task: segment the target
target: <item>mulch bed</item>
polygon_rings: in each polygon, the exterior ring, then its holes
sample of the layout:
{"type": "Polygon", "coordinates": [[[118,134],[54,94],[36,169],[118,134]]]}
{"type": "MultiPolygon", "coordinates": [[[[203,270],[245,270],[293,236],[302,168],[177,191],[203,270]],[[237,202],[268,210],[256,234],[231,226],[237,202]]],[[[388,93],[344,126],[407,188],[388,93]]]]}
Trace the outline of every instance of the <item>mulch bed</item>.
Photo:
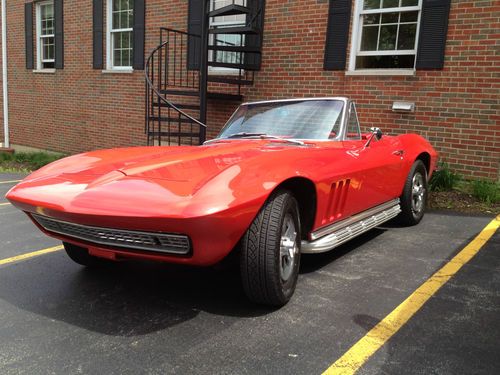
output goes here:
{"type": "Polygon", "coordinates": [[[443,192],[430,192],[428,202],[428,208],[439,210],[449,210],[467,213],[478,214],[487,214],[491,215],[500,214],[500,203],[488,204],[479,200],[471,195],[470,194],[458,191],[445,191],[443,192]]]}

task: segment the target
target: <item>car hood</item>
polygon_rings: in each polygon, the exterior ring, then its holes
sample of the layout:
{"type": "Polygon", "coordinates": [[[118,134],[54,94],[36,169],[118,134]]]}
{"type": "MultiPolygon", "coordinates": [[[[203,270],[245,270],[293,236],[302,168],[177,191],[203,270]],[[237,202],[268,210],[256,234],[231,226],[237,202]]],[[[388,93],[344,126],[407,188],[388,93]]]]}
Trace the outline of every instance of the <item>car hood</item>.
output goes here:
{"type": "Polygon", "coordinates": [[[33,173],[9,192],[7,198],[23,209],[31,211],[50,206],[55,210],[85,213],[91,206],[93,214],[115,214],[145,216],[168,212],[173,216],[198,216],[224,210],[243,202],[265,199],[270,190],[286,178],[303,175],[303,171],[314,170],[314,163],[322,163],[321,159],[314,156],[317,146],[311,143],[303,146],[281,141],[255,140],[233,140],[217,142],[197,147],[186,146],[176,147],[144,147],[95,151],[69,157],[53,163],[33,173]]]}

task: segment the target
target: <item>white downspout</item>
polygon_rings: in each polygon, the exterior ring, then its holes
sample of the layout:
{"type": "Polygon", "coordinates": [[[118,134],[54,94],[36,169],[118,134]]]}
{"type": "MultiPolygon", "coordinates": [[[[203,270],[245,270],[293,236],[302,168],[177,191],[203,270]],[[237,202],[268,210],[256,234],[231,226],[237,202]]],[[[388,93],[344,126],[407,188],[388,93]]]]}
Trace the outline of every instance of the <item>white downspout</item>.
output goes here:
{"type": "Polygon", "coordinates": [[[7,64],[7,40],[6,36],[7,32],[6,21],[6,0],[1,0],[1,20],[2,28],[1,32],[2,54],[2,73],[3,95],[3,108],[4,130],[4,148],[10,148],[9,131],[8,104],[8,97],[7,64]]]}

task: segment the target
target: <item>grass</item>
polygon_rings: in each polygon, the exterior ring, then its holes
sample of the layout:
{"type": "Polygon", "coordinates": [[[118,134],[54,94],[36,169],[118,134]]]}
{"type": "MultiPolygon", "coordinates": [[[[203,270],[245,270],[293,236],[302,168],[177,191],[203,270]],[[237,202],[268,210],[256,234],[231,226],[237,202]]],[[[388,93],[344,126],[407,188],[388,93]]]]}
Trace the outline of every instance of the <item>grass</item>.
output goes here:
{"type": "Polygon", "coordinates": [[[471,192],[474,197],[485,203],[490,204],[500,203],[500,183],[493,182],[481,180],[476,180],[471,182],[471,192]]]}
{"type": "Polygon", "coordinates": [[[14,153],[0,153],[0,172],[19,172],[26,173],[41,168],[41,167],[65,156],[60,154],[51,154],[44,152],[16,152],[14,153]]]}
{"type": "Polygon", "coordinates": [[[442,163],[437,171],[435,171],[429,183],[430,190],[438,192],[445,191],[451,191],[456,188],[460,181],[462,181],[462,176],[456,172],[452,171],[446,163],[442,163]]]}

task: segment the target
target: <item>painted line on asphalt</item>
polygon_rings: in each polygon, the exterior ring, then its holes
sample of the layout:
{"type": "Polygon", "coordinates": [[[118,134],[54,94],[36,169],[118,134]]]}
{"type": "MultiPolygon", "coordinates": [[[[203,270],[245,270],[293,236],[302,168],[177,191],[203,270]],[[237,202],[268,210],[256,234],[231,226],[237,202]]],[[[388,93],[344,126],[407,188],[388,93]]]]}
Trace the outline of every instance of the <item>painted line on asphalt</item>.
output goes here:
{"type": "Polygon", "coordinates": [[[9,181],[0,181],[0,184],[5,184],[16,183],[21,181],[23,180],[11,180],[9,181]]]}
{"type": "Polygon", "coordinates": [[[0,203],[0,207],[1,206],[11,205],[11,203],[7,202],[3,203],[0,203]]]}
{"type": "Polygon", "coordinates": [[[357,372],[377,350],[381,348],[400,328],[406,324],[418,310],[452,277],[466,264],[474,257],[493,235],[500,226],[500,214],[494,219],[479,233],[480,234],[464,248],[452,259],[426,281],[405,300],[356,343],[341,357],[326,370],[322,375],[343,374],[353,374],[357,372]]]}
{"type": "Polygon", "coordinates": [[[0,265],[3,265],[12,263],[28,259],[46,254],[59,251],[63,249],[63,248],[62,244],[58,246],[52,247],[20,255],[0,260],[0,265]]]}

